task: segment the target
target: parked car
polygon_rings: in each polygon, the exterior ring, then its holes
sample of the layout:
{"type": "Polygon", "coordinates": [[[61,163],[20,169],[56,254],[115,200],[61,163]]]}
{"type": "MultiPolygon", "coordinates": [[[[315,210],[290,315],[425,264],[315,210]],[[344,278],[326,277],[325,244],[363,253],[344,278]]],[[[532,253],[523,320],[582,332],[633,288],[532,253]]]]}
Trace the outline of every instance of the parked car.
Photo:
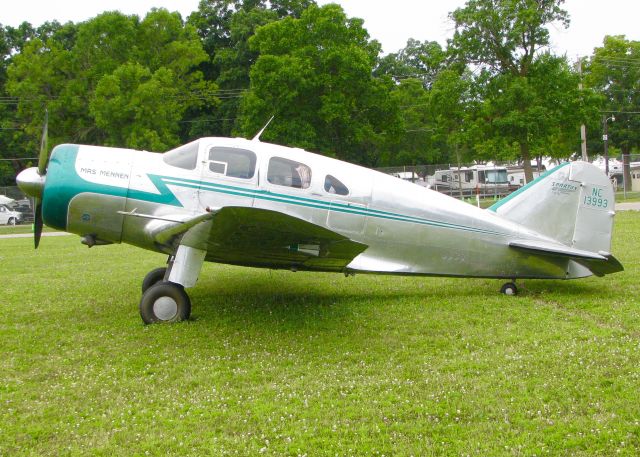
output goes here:
{"type": "Polygon", "coordinates": [[[13,211],[7,206],[3,204],[0,204],[0,225],[15,225],[21,223],[23,219],[23,214],[17,211],[13,211]]]}

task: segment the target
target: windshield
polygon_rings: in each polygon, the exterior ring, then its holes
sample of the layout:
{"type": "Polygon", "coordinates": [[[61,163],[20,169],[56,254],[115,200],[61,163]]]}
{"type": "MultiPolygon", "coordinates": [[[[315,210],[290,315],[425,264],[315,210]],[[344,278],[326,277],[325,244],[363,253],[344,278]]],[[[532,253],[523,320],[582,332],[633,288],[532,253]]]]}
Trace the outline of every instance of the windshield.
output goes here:
{"type": "Polygon", "coordinates": [[[199,140],[197,140],[169,151],[163,154],[163,159],[165,163],[172,166],[189,170],[193,170],[196,169],[199,146],[199,140]]]}

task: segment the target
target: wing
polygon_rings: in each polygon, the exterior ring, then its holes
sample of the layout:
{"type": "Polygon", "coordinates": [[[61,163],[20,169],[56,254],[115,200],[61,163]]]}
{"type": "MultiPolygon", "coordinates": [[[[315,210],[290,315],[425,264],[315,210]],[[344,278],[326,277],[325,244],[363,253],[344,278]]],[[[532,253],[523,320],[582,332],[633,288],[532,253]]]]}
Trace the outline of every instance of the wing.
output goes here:
{"type": "Polygon", "coordinates": [[[209,261],[241,265],[302,270],[333,271],[342,271],[355,257],[366,249],[367,245],[353,241],[344,236],[318,225],[275,211],[246,207],[225,207],[216,211],[181,221],[162,221],[154,230],[153,236],[157,243],[164,245],[177,242],[207,252],[205,259],[209,261]]]}

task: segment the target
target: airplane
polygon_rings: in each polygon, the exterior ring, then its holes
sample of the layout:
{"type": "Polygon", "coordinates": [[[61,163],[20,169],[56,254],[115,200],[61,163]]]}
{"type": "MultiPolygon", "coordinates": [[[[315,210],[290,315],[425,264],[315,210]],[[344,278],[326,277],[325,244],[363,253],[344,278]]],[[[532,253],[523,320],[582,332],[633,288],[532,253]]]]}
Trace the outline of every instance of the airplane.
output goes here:
{"type": "Polygon", "coordinates": [[[35,248],[39,245],[43,224],[81,236],[81,242],[89,247],[122,242],[168,255],[167,266],[152,270],[144,277],[139,310],[144,324],[182,321],[189,318],[192,305],[185,289],[195,286],[204,261],[253,267],[352,274],[363,273],[508,279],[500,291],[506,295],[517,294],[516,279],[573,279],[621,272],[624,266],[610,253],[614,213],[614,188],[603,172],[589,162],[564,162],[485,210],[389,175],[307,151],[259,141],[263,128],[253,139],[212,137],[202,138],[161,154],[121,148],[71,144],[56,145],[49,158],[47,152],[47,123],[45,119],[38,166],[24,170],[16,177],[20,189],[36,199],[34,232],[35,248]]]}

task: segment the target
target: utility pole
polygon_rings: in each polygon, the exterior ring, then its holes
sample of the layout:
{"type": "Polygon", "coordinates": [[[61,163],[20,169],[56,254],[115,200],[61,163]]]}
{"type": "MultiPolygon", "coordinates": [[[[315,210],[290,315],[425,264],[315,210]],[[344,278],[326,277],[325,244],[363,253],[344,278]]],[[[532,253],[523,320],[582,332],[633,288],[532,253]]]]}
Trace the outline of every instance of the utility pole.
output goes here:
{"type": "Polygon", "coordinates": [[[603,120],[603,137],[604,147],[605,169],[605,173],[609,179],[609,165],[608,142],[608,121],[610,120],[615,123],[615,116],[608,117],[605,113],[602,118],[603,120]]]}
{"type": "MultiPolygon", "coordinates": [[[[581,144],[582,160],[588,162],[587,146],[586,137],[586,128],[585,124],[581,124],[581,144]]],[[[579,90],[581,91],[583,90],[582,75],[582,59],[580,56],[576,64],[580,77],[579,90]]]]}

